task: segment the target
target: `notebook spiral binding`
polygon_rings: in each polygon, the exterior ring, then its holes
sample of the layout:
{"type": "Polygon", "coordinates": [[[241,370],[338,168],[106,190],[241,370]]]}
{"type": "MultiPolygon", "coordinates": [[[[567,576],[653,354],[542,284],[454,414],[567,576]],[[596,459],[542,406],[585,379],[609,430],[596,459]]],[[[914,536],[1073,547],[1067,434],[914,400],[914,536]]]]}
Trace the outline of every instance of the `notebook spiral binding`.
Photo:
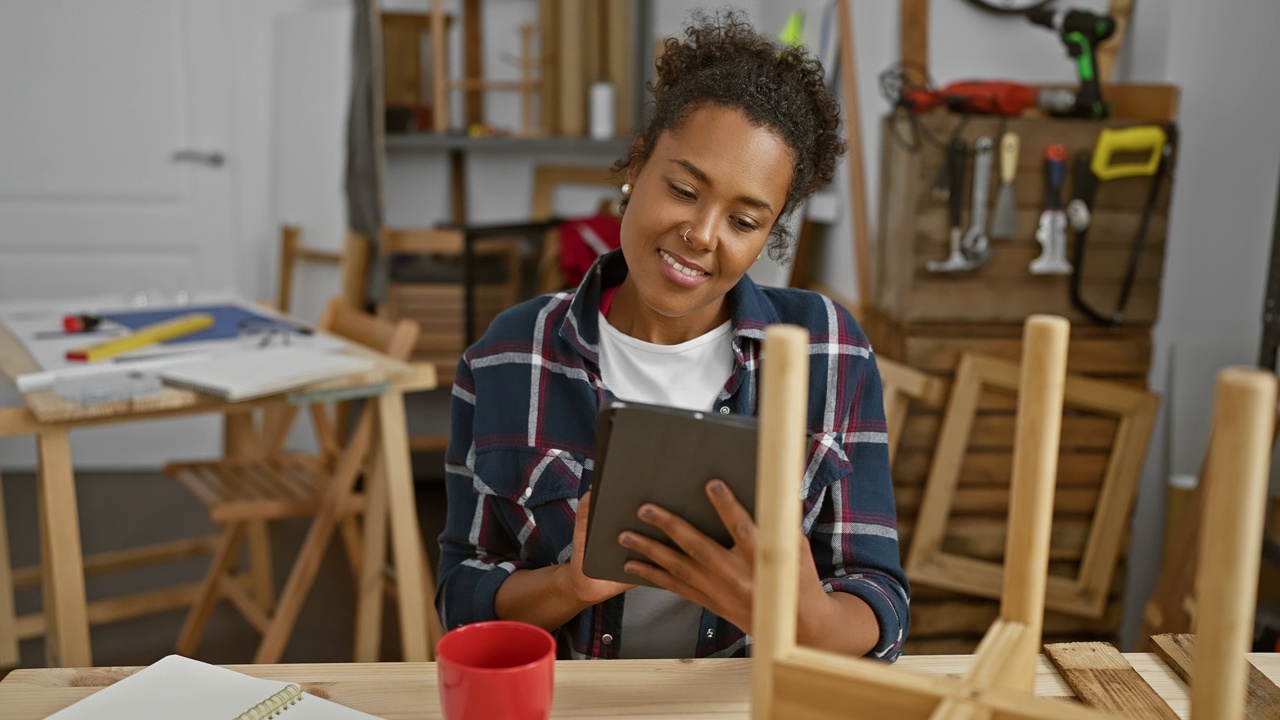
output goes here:
{"type": "Polygon", "coordinates": [[[303,689],[297,684],[290,684],[257,705],[238,716],[235,720],[264,720],[284,712],[294,705],[302,700],[301,694],[303,689]]]}

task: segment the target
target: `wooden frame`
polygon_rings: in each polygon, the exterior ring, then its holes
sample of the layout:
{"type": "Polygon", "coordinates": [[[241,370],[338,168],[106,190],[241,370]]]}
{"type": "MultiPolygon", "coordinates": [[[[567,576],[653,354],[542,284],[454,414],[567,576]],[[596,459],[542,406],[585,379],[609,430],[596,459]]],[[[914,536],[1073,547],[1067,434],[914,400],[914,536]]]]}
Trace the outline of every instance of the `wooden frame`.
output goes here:
{"type": "MultiPolygon", "coordinates": [[[[756,561],[752,718],[758,720],[892,717],[907,720],[1115,720],[1121,716],[1032,695],[1044,605],[1053,492],[1065,380],[1067,323],[1062,319],[1034,315],[1025,326],[1014,467],[1014,491],[1006,549],[1010,573],[1004,574],[1000,616],[979,645],[972,666],[963,677],[930,677],[868,660],[795,645],[799,548],[794,538],[801,506],[795,487],[803,468],[808,339],[802,329],[773,327],[766,331],[763,373],[757,502],[759,530],[756,561]]],[[[1277,383],[1273,374],[1255,369],[1232,369],[1220,375],[1214,425],[1226,431],[1215,434],[1210,465],[1235,483],[1219,483],[1210,490],[1208,533],[1201,556],[1215,561],[1202,563],[1202,617],[1197,664],[1202,669],[1191,684],[1192,719],[1243,717],[1248,662],[1244,655],[1251,629],[1247,620],[1256,587],[1256,568],[1259,558],[1277,383]]]]}
{"type": "MultiPolygon", "coordinates": [[[[1138,388],[1072,375],[1066,379],[1064,406],[1117,417],[1119,421],[1076,578],[1049,576],[1046,607],[1061,612],[1096,619],[1104,614],[1158,406],[1158,397],[1138,388]]],[[[942,546],[981,392],[985,385],[1016,393],[1020,390],[1018,365],[1007,361],[966,353],[960,360],[918,514],[905,568],[912,582],[989,598],[998,598],[1004,569],[1002,563],[945,552],[942,546]]]]}
{"type": "Polygon", "coordinates": [[[887,430],[890,464],[894,461],[911,400],[916,400],[934,404],[940,404],[944,397],[944,384],[942,380],[898,362],[877,355],[876,360],[881,380],[887,430]]]}

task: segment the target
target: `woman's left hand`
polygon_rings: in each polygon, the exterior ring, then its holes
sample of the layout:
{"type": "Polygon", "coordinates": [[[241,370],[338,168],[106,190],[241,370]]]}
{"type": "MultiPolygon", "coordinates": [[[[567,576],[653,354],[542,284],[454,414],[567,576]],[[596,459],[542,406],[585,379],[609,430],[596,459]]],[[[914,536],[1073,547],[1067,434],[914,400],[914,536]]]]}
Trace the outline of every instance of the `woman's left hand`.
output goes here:
{"type": "MultiPolygon", "coordinates": [[[[651,562],[629,561],[625,570],[704,607],[749,633],[751,629],[754,563],[758,529],[749,513],[723,481],[713,480],[706,485],[707,494],[725,528],[729,531],[733,544],[727,549],[678,516],[654,504],[643,504],[637,513],[640,519],[664,532],[678,547],[674,548],[632,532],[623,532],[618,539],[621,544],[646,556],[651,562]]],[[[802,576],[811,575],[816,580],[810,548],[801,535],[801,568],[810,568],[808,574],[802,570],[802,576]]]]}

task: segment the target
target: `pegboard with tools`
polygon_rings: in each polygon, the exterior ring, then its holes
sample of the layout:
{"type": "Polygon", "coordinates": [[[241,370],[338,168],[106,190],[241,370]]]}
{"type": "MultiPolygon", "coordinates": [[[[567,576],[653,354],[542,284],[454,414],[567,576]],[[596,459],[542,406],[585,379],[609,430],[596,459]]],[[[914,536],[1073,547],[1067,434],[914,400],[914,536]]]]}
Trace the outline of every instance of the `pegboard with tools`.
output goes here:
{"type": "Polygon", "coordinates": [[[1009,119],[937,113],[920,116],[898,114],[885,120],[882,144],[880,229],[873,251],[872,305],[898,323],[1018,323],[1032,313],[1058,313],[1078,325],[1150,326],[1156,321],[1176,156],[1172,120],[1142,120],[1116,117],[1103,120],[1009,119]]]}

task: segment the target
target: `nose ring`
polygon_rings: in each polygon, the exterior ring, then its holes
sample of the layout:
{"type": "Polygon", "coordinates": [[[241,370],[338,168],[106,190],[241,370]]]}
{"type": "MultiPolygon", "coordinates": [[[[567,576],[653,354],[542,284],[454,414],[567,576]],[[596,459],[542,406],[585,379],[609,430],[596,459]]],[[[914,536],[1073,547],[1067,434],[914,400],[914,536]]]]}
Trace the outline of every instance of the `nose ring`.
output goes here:
{"type": "Polygon", "coordinates": [[[687,228],[683,235],[683,239],[685,243],[691,245],[691,241],[688,237],[688,234],[691,228],[687,228]]]}

